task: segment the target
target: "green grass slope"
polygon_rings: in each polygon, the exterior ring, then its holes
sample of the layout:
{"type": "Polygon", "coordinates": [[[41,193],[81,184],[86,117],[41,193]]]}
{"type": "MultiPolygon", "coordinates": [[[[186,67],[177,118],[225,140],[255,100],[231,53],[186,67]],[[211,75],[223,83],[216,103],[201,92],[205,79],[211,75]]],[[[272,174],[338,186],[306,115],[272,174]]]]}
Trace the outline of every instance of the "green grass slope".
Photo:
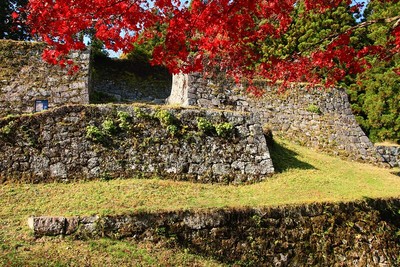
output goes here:
{"type": "Polygon", "coordinates": [[[229,185],[210,185],[160,180],[156,178],[151,180],[134,179],[69,183],[35,184],[0,184],[0,266],[40,266],[45,263],[49,266],[180,266],[219,266],[218,262],[193,255],[186,251],[171,247],[166,244],[143,241],[138,243],[128,239],[119,241],[105,239],[85,241],[68,238],[43,238],[35,240],[27,225],[27,218],[32,215],[70,216],[100,214],[122,214],[143,210],[150,211],[184,209],[198,209],[220,207],[239,207],[250,206],[254,207],[287,205],[318,202],[326,202],[349,201],[366,198],[387,198],[400,196],[400,178],[393,169],[384,169],[364,164],[346,161],[295,145],[280,139],[274,144],[271,152],[276,169],[278,173],[272,177],[261,183],[237,186],[229,185]]]}

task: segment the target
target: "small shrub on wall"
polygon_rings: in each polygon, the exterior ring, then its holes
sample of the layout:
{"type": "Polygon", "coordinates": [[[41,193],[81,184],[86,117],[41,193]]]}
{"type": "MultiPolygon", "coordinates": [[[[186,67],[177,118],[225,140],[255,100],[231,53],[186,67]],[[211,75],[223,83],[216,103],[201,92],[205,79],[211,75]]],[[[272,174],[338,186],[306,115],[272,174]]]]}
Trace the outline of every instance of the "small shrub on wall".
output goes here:
{"type": "Polygon", "coordinates": [[[214,127],[212,123],[205,118],[201,117],[198,117],[197,120],[197,126],[199,130],[206,134],[208,133],[212,133],[214,131],[214,127]]]}
{"type": "Polygon", "coordinates": [[[112,135],[116,133],[117,129],[117,127],[115,126],[113,121],[109,119],[106,119],[102,124],[102,128],[105,132],[108,135],[112,135]]]}
{"type": "Polygon", "coordinates": [[[105,138],[104,134],[103,133],[98,127],[91,125],[92,126],[87,126],[86,131],[86,138],[92,141],[97,142],[103,142],[105,138]]]}
{"type": "Polygon", "coordinates": [[[223,123],[222,123],[215,125],[215,129],[218,136],[223,137],[227,137],[231,135],[233,130],[233,125],[231,123],[225,122],[223,123]]]}
{"type": "Polygon", "coordinates": [[[320,109],[317,105],[313,104],[309,104],[306,110],[312,113],[318,114],[318,115],[322,114],[321,110],[320,109]]]}

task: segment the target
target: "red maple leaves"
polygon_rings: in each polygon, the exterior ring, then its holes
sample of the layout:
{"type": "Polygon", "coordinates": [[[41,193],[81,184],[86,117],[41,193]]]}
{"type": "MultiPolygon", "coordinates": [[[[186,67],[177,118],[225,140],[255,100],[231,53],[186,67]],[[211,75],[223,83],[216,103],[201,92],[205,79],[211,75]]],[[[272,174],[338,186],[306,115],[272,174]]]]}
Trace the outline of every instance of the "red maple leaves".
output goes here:
{"type": "MultiPolygon", "coordinates": [[[[350,73],[361,73],[367,65],[362,58],[371,53],[379,53],[379,48],[369,47],[357,50],[350,46],[349,32],[334,37],[329,45],[323,49],[317,47],[307,55],[293,53],[280,58],[272,56],[265,59],[263,48],[267,39],[280,37],[287,31],[293,20],[293,10],[297,0],[193,0],[189,7],[183,7],[179,0],[154,0],[150,3],[146,0],[30,0],[28,7],[29,13],[28,20],[34,34],[50,45],[50,49],[45,51],[43,57],[51,63],[67,66],[72,64],[64,58],[69,51],[85,49],[83,36],[92,34],[103,42],[107,48],[129,52],[137,41],[144,42],[151,40],[157,40],[153,55],[153,64],[164,64],[172,73],[185,72],[195,72],[212,73],[223,71],[238,80],[243,78],[251,80],[257,77],[263,77],[271,81],[323,83],[327,85],[333,85],[350,73]]],[[[305,7],[320,12],[338,6],[344,0],[305,0],[305,7]]],[[[392,49],[400,50],[400,29],[398,25],[393,31],[395,39],[392,49]]],[[[250,91],[257,93],[255,87],[251,87],[250,91]]]]}

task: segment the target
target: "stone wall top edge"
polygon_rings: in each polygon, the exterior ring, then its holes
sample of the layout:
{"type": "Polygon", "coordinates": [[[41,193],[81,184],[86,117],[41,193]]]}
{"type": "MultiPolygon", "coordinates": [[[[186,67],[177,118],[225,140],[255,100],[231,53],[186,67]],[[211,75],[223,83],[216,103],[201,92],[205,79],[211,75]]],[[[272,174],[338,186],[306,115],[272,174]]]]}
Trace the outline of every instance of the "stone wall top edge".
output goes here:
{"type": "Polygon", "coordinates": [[[63,115],[67,113],[74,112],[81,112],[85,110],[100,111],[110,112],[113,111],[133,110],[135,108],[139,108],[151,110],[156,110],[161,109],[179,113],[191,112],[201,114],[217,114],[235,117],[251,117],[251,113],[246,113],[227,110],[210,109],[206,109],[194,107],[179,107],[159,105],[133,104],[68,104],[37,113],[28,113],[10,116],[0,117],[0,124],[8,121],[17,119],[24,120],[32,118],[36,118],[54,116],[63,115]]]}
{"type": "Polygon", "coordinates": [[[46,46],[46,43],[42,42],[34,41],[21,41],[5,39],[0,39],[0,44],[12,45],[16,45],[21,44],[33,46],[46,46]]]}
{"type": "MultiPolygon", "coordinates": [[[[13,52],[20,50],[33,50],[31,49],[39,50],[43,50],[48,46],[46,43],[37,41],[21,41],[5,39],[0,39],[0,48],[4,48],[9,47],[17,49],[12,51],[13,52]]],[[[74,50],[70,52],[69,57],[73,58],[77,58],[78,56],[82,54],[87,54],[87,56],[90,52],[88,48],[84,50],[77,50],[79,51],[74,50]]],[[[83,58],[81,59],[87,59],[85,58],[87,57],[83,58]]]]}
{"type": "MultiPolygon", "coordinates": [[[[301,203],[286,204],[277,206],[269,206],[251,207],[247,206],[243,207],[237,207],[233,208],[229,207],[217,208],[201,208],[197,209],[181,210],[184,212],[189,212],[194,211],[206,213],[209,212],[229,212],[233,211],[244,212],[253,212],[257,213],[264,212],[280,212],[284,211],[286,216],[291,216],[290,211],[297,211],[304,215],[312,215],[321,210],[321,214],[329,210],[343,209],[344,206],[350,209],[368,209],[372,208],[375,209],[379,209],[383,207],[400,207],[400,198],[391,197],[389,198],[378,198],[351,200],[345,201],[331,202],[325,201],[321,202],[305,203],[301,204],[301,203]]],[[[154,213],[152,212],[146,212],[149,213],[154,213]]]]}
{"type": "MultiPolygon", "coordinates": [[[[270,206],[252,207],[248,206],[242,207],[219,207],[197,208],[166,210],[141,210],[135,211],[125,214],[105,215],[104,217],[122,218],[129,216],[139,216],[146,215],[153,216],[173,214],[191,215],[198,214],[226,214],[230,213],[243,214],[247,213],[263,215],[263,216],[274,217],[274,214],[279,217],[289,217],[293,218],[297,215],[302,216],[316,216],[324,214],[328,211],[345,210],[351,211],[356,210],[369,210],[373,209],[378,210],[383,210],[400,208],[400,198],[378,198],[374,199],[353,200],[336,202],[321,202],[297,204],[288,204],[277,206],[270,206]]],[[[53,216],[40,216],[43,217],[55,217],[53,216]]]]}
{"type": "MultiPolygon", "coordinates": [[[[288,88],[285,88],[285,92],[287,90],[295,90],[302,89],[302,90],[311,92],[316,91],[327,91],[327,92],[335,90],[341,91],[345,92],[345,89],[341,87],[336,86],[332,87],[326,87],[320,84],[312,85],[309,83],[302,82],[304,83],[290,83],[288,88]]],[[[185,75],[192,76],[197,78],[201,78],[213,80],[210,78],[204,77],[201,73],[195,72],[197,73],[190,73],[185,75]]],[[[255,79],[253,82],[257,84],[267,84],[269,80],[261,79],[255,79]]],[[[278,88],[282,83],[283,82],[279,83],[279,82],[275,84],[270,84],[269,83],[268,88],[274,89],[272,88],[278,88]]],[[[233,84],[233,79],[232,82],[233,84]]]]}

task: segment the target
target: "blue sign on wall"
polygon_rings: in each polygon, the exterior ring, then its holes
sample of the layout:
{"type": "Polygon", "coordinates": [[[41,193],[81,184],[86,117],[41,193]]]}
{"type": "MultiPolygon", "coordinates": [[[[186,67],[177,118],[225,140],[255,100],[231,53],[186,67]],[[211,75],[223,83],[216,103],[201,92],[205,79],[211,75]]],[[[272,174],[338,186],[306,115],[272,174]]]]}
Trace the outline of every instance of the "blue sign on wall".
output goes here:
{"type": "Polygon", "coordinates": [[[44,110],[48,110],[48,100],[35,100],[35,107],[34,112],[39,112],[44,110]]]}

